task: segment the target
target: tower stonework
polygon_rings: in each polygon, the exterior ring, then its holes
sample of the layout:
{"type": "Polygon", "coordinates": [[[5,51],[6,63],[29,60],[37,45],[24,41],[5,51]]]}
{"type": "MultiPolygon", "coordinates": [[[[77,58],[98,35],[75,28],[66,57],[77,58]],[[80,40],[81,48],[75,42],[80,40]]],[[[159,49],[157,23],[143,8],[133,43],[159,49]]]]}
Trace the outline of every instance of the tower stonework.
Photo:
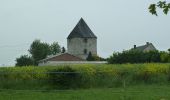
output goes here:
{"type": "Polygon", "coordinates": [[[67,47],[68,53],[72,54],[73,55],[77,56],[83,59],[86,59],[89,53],[91,52],[92,55],[97,55],[97,38],[85,22],[82,18],[81,18],[77,25],[75,27],[72,31],[67,38],[67,47]]]}

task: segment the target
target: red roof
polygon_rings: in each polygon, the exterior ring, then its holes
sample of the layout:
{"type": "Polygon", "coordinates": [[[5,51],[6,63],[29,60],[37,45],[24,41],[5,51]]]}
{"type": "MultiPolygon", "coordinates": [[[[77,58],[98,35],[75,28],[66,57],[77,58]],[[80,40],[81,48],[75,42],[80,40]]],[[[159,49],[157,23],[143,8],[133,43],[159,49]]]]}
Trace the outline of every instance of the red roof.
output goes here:
{"type": "Polygon", "coordinates": [[[84,60],[76,56],[72,55],[68,53],[62,53],[64,54],[60,54],[49,58],[43,59],[46,61],[84,61],[84,60]]]}

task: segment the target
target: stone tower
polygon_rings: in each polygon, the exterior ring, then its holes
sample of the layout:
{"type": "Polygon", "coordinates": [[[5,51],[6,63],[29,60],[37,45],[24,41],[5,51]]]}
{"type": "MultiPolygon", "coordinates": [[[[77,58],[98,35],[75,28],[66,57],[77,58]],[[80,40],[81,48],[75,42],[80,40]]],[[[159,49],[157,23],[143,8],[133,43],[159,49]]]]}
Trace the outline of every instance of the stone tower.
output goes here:
{"type": "Polygon", "coordinates": [[[77,25],[75,27],[72,31],[67,38],[67,47],[68,53],[72,54],[73,55],[77,56],[83,59],[86,59],[90,51],[92,55],[97,55],[97,38],[88,26],[85,21],[81,18],[77,25]]]}

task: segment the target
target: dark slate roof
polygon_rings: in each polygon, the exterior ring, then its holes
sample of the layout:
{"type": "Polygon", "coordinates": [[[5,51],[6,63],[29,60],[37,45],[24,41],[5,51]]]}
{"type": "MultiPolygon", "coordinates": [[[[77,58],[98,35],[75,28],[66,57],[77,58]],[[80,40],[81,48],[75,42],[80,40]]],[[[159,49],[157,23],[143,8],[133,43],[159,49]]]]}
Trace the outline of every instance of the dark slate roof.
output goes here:
{"type": "Polygon", "coordinates": [[[76,38],[97,38],[91,30],[83,19],[84,18],[81,18],[77,25],[75,27],[72,31],[67,38],[67,39],[76,38]]]}
{"type": "Polygon", "coordinates": [[[149,46],[153,46],[155,51],[156,49],[153,44],[148,42],[149,43],[144,44],[146,45],[139,46],[135,48],[133,48],[133,49],[141,51],[143,51],[149,46]]]}
{"type": "Polygon", "coordinates": [[[143,51],[149,46],[147,45],[141,45],[143,46],[139,46],[134,49],[138,50],[143,51]]]}

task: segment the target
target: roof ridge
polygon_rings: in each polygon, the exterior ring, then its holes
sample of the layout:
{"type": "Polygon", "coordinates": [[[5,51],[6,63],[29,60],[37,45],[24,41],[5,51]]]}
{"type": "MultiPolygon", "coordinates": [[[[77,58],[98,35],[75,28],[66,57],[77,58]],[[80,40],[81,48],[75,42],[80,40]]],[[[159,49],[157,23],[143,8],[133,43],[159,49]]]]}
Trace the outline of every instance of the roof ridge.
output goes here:
{"type": "Polygon", "coordinates": [[[71,32],[67,38],[67,39],[76,38],[74,37],[85,38],[97,38],[87,24],[82,17],[71,32]]]}
{"type": "Polygon", "coordinates": [[[146,42],[146,44],[139,46],[134,45],[137,46],[131,49],[135,49],[140,50],[142,51],[149,47],[150,46],[151,46],[156,49],[152,43],[148,42],[146,42]]]}
{"type": "Polygon", "coordinates": [[[44,59],[37,61],[39,62],[46,61],[52,58],[64,55],[65,54],[69,55],[76,58],[82,60],[83,61],[85,60],[77,56],[71,54],[67,52],[65,53],[59,53],[50,57],[48,57],[44,59]]]}

